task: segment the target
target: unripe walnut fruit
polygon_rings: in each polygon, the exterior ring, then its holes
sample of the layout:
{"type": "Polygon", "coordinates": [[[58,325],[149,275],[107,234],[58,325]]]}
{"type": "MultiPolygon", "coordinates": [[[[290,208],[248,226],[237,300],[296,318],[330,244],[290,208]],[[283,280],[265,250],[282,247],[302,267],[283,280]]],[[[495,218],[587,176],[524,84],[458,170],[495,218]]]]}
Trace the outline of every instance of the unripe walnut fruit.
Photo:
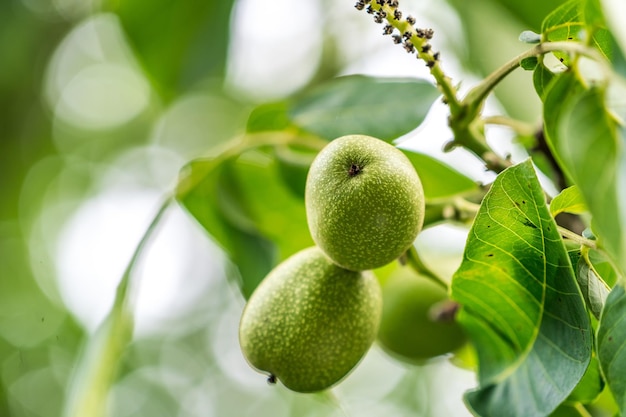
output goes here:
{"type": "Polygon", "coordinates": [[[357,364],[369,349],[376,337],[382,310],[382,297],[379,283],[371,271],[349,271],[338,266],[329,260],[318,247],[311,247],[295,254],[277,266],[260,284],[250,298],[242,315],[239,331],[240,344],[245,357],[252,366],[269,374],[271,380],[279,380],[289,389],[300,392],[315,392],[330,388],[346,376],[357,364]]]}
{"type": "Polygon", "coordinates": [[[338,138],[329,143],[317,156],[310,167],[305,190],[305,202],[309,228],[314,241],[335,263],[349,270],[366,270],[381,267],[402,255],[413,243],[423,224],[425,208],[423,189],[419,177],[407,157],[394,146],[373,137],[360,135],[351,135],[338,138]]]}

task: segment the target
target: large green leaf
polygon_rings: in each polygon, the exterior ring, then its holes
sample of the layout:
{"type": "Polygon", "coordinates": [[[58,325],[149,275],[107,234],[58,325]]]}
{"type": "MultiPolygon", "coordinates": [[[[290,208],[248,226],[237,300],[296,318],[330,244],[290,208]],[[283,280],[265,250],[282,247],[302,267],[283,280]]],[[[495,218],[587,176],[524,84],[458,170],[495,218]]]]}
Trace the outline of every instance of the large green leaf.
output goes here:
{"type": "Polygon", "coordinates": [[[262,235],[277,245],[280,259],[284,259],[298,251],[314,244],[310,235],[306,219],[304,201],[289,190],[280,176],[279,167],[276,160],[269,154],[256,151],[245,154],[233,164],[230,173],[237,186],[240,206],[245,208],[256,229],[262,235]]]}
{"type": "Polygon", "coordinates": [[[389,142],[414,129],[421,124],[433,103],[440,94],[432,83],[420,79],[380,78],[354,75],[336,78],[324,84],[307,91],[292,100],[289,113],[292,121],[295,125],[329,140],[348,134],[363,134],[373,136],[389,142]]]}
{"type": "Polygon", "coordinates": [[[259,283],[272,267],[274,262],[274,249],[273,244],[252,230],[246,230],[236,218],[246,218],[246,213],[236,213],[227,210],[225,204],[226,197],[220,189],[222,177],[233,159],[216,158],[192,160],[182,171],[177,190],[177,199],[186,209],[216,241],[229,257],[239,270],[241,280],[239,284],[243,294],[247,299],[259,283]]]}
{"type": "Polygon", "coordinates": [[[575,403],[590,404],[596,401],[596,400],[603,390],[605,386],[605,383],[602,376],[599,362],[597,356],[593,355],[589,365],[583,377],[566,401],[566,403],[575,403]]]}
{"type": "Polygon", "coordinates": [[[476,191],[478,188],[478,183],[440,161],[428,155],[413,151],[401,149],[404,154],[408,157],[418,174],[423,186],[426,199],[430,201],[476,191]]]}
{"type": "Polygon", "coordinates": [[[608,383],[617,404],[622,414],[626,413],[626,380],[624,372],[626,368],[626,292],[622,284],[618,284],[613,288],[606,301],[605,307],[602,314],[597,336],[597,345],[598,355],[604,375],[608,383]]]}
{"type": "Polygon", "coordinates": [[[156,0],[136,0],[132,1],[108,0],[108,7],[118,15],[138,58],[158,89],[164,97],[169,98],[182,89],[188,88],[202,79],[212,76],[224,76],[230,28],[230,15],[234,0],[182,1],[156,0]]]}
{"type": "Polygon", "coordinates": [[[542,189],[529,160],[501,172],[484,199],[468,238],[463,261],[453,278],[452,296],[463,306],[457,318],[467,331],[475,344],[479,362],[478,374],[480,387],[466,395],[467,404],[479,416],[542,416],[550,414],[572,391],[584,374],[590,359],[592,335],[588,316],[579,290],[576,285],[572,266],[554,221],[548,210],[542,189]]]}
{"type": "Polygon", "coordinates": [[[308,234],[302,199],[290,191],[280,177],[280,173],[272,154],[263,150],[270,147],[283,147],[289,145],[317,149],[318,144],[293,132],[279,132],[271,131],[245,135],[226,144],[215,157],[194,159],[182,169],[176,191],[176,198],[218,243],[239,270],[243,295],[247,298],[277,261],[312,243],[308,234]]]}
{"type": "Polygon", "coordinates": [[[557,160],[563,169],[578,187],[589,210],[593,217],[592,226],[602,246],[606,248],[612,258],[624,268],[625,262],[624,252],[625,246],[623,240],[625,219],[621,218],[620,198],[624,201],[623,188],[619,183],[620,165],[624,164],[623,143],[615,120],[606,108],[604,90],[598,88],[584,89],[573,73],[567,73],[558,77],[547,92],[544,111],[546,138],[557,160]]]}

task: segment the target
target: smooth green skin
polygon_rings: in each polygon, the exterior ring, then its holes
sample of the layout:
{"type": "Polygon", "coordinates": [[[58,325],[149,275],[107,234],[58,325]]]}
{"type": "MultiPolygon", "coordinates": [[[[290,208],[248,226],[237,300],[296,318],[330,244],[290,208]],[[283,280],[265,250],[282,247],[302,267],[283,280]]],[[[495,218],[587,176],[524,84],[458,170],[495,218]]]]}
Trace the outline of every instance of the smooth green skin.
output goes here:
{"type": "Polygon", "coordinates": [[[429,311],[433,305],[448,299],[446,291],[426,277],[420,276],[409,267],[401,267],[390,275],[388,279],[383,285],[383,313],[379,330],[378,339],[379,344],[392,356],[409,363],[420,363],[430,358],[454,351],[464,345],[466,341],[466,337],[460,326],[454,321],[437,322],[430,320],[429,311]]]}
{"type": "Polygon", "coordinates": [[[423,190],[419,177],[408,159],[400,150],[389,144],[373,137],[358,135],[350,135],[333,140],[318,155],[310,167],[305,190],[305,201],[308,224],[313,240],[333,261],[344,268],[357,271],[377,268],[385,265],[401,256],[413,243],[423,225],[425,206],[423,190]],[[358,165],[360,172],[351,176],[352,164],[358,165]]]}
{"type": "Polygon", "coordinates": [[[289,389],[299,392],[314,392],[326,389],[337,383],[353,369],[369,349],[376,338],[382,310],[382,295],[379,283],[372,272],[348,271],[332,263],[318,247],[312,247],[299,252],[278,265],[260,284],[250,298],[242,314],[239,331],[239,339],[243,353],[250,365],[259,370],[273,375],[289,389]]]}

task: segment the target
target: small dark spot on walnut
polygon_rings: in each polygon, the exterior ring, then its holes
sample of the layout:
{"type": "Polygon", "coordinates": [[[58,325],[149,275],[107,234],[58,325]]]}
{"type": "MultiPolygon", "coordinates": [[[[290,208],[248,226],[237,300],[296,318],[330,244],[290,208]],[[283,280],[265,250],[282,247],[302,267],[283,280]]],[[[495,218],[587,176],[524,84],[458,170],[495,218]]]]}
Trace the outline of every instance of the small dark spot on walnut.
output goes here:
{"type": "Polygon", "coordinates": [[[353,177],[357,175],[362,172],[362,168],[360,165],[356,163],[352,163],[348,171],[348,175],[351,177],[353,177]]]}

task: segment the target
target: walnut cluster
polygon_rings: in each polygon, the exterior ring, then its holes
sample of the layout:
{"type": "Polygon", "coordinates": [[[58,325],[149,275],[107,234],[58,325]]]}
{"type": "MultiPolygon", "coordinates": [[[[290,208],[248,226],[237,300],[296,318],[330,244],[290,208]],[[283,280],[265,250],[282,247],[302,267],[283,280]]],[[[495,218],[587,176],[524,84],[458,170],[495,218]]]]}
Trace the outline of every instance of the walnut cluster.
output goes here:
{"type": "Polygon", "coordinates": [[[366,10],[367,13],[374,16],[374,21],[380,24],[386,22],[383,28],[383,35],[390,35],[395,44],[401,44],[407,53],[416,53],[417,59],[423,59],[429,68],[434,67],[439,58],[439,52],[432,52],[432,47],[428,41],[433,37],[434,33],[433,29],[415,28],[416,20],[413,16],[409,15],[403,18],[403,13],[398,9],[399,5],[398,0],[357,0],[355,7],[358,10],[366,10]]]}

